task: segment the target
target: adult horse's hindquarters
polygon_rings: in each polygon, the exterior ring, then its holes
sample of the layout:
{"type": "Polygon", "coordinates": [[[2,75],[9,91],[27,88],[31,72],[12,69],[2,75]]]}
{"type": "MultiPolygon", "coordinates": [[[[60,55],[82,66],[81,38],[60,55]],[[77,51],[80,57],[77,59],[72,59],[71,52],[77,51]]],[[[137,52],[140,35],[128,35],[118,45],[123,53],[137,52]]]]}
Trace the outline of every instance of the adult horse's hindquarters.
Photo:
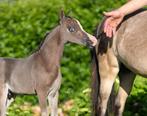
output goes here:
{"type": "Polygon", "coordinates": [[[139,10],[125,17],[124,20],[119,26],[116,33],[113,37],[114,38],[107,38],[105,34],[103,32],[103,25],[105,18],[102,22],[98,27],[97,29],[96,36],[98,40],[98,44],[94,50],[96,53],[93,52],[93,56],[95,53],[95,56],[93,60],[93,74],[92,72],[93,80],[93,87],[92,91],[93,101],[93,114],[97,116],[104,116],[107,108],[107,104],[111,91],[112,87],[117,75],[119,75],[120,83],[119,91],[115,100],[115,115],[118,116],[122,116],[122,115],[127,97],[129,94],[131,90],[136,74],[139,74],[143,76],[147,77],[147,11],[145,10],[139,10]]]}

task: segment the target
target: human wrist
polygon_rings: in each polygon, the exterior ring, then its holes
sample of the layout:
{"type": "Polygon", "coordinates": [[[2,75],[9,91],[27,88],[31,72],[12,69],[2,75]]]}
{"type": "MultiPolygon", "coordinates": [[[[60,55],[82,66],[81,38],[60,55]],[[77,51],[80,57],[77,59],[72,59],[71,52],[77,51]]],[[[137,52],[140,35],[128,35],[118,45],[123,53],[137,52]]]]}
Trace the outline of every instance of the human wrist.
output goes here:
{"type": "Polygon", "coordinates": [[[120,8],[117,10],[121,17],[124,17],[126,14],[125,10],[124,10],[120,8]]]}

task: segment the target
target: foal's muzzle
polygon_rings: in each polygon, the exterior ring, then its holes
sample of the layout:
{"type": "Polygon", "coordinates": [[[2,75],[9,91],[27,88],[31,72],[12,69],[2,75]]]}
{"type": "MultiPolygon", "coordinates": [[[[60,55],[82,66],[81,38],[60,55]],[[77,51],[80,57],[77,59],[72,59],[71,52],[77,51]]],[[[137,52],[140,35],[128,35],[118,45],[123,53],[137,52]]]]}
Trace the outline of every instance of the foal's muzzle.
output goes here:
{"type": "Polygon", "coordinates": [[[97,40],[94,36],[91,38],[87,37],[85,40],[85,43],[87,47],[92,48],[97,44],[97,40]]]}
{"type": "Polygon", "coordinates": [[[87,38],[86,38],[85,42],[87,47],[91,49],[94,47],[93,44],[93,42],[87,38]]]}
{"type": "Polygon", "coordinates": [[[96,36],[95,38],[93,35],[87,34],[88,35],[86,40],[87,42],[87,44],[90,48],[96,46],[97,42],[96,36]]]}
{"type": "Polygon", "coordinates": [[[84,40],[84,42],[86,45],[87,46],[90,48],[93,48],[97,43],[97,39],[92,35],[88,33],[86,33],[83,40],[84,40]]]}

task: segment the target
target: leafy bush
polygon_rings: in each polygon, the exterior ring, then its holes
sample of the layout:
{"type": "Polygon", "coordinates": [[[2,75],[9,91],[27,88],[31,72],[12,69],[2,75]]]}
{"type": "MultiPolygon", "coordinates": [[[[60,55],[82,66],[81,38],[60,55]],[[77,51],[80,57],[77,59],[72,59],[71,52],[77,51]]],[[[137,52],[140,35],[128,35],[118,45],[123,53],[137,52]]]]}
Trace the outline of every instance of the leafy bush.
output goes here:
{"type": "MultiPolygon", "coordinates": [[[[64,9],[66,13],[70,11],[69,15],[76,18],[80,21],[83,26],[85,30],[92,34],[95,28],[98,23],[102,18],[103,11],[111,10],[119,6],[126,1],[122,0],[88,0],[30,0],[4,0],[0,2],[0,56],[5,57],[15,57],[17,58],[22,57],[26,57],[31,54],[37,49],[40,43],[43,39],[46,32],[49,31],[58,24],[58,20],[59,20],[58,16],[60,9],[64,9]]],[[[65,45],[64,55],[62,59],[62,71],[63,79],[61,88],[60,93],[60,106],[64,111],[68,115],[78,115],[76,116],[90,115],[90,101],[89,97],[90,91],[89,86],[90,88],[90,59],[89,50],[85,47],[72,44],[65,45]],[[63,107],[68,100],[73,100],[72,108],[68,110],[63,107]]],[[[24,111],[24,109],[18,106],[22,106],[26,104],[30,108],[27,103],[31,103],[34,107],[38,102],[37,98],[32,96],[20,96],[22,97],[17,97],[14,103],[9,109],[9,115],[13,116],[17,113],[18,115],[23,116],[30,116],[33,111],[29,109],[24,111]]],[[[133,102],[132,97],[131,95],[128,102],[126,115],[133,111],[129,105],[133,102]]],[[[139,96],[137,91],[139,91],[138,88],[133,91],[132,95],[139,96]]],[[[138,111],[140,113],[147,113],[146,108],[138,111]]],[[[147,91],[140,83],[134,86],[140,85],[143,91],[147,91]]],[[[140,100],[139,98],[139,103],[145,104],[140,100]]],[[[143,105],[143,108],[147,106],[143,105]]]]}

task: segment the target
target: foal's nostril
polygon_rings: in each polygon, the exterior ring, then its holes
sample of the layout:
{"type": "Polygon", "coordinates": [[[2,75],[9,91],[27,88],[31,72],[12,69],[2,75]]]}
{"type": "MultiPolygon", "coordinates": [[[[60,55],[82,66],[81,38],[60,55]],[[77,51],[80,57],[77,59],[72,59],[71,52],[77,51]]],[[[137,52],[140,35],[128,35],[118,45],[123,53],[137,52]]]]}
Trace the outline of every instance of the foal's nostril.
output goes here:
{"type": "Polygon", "coordinates": [[[90,48],[93,48],[93,42],[91,40],[87,38],[86,41],[86,46],[90,48]]]}

